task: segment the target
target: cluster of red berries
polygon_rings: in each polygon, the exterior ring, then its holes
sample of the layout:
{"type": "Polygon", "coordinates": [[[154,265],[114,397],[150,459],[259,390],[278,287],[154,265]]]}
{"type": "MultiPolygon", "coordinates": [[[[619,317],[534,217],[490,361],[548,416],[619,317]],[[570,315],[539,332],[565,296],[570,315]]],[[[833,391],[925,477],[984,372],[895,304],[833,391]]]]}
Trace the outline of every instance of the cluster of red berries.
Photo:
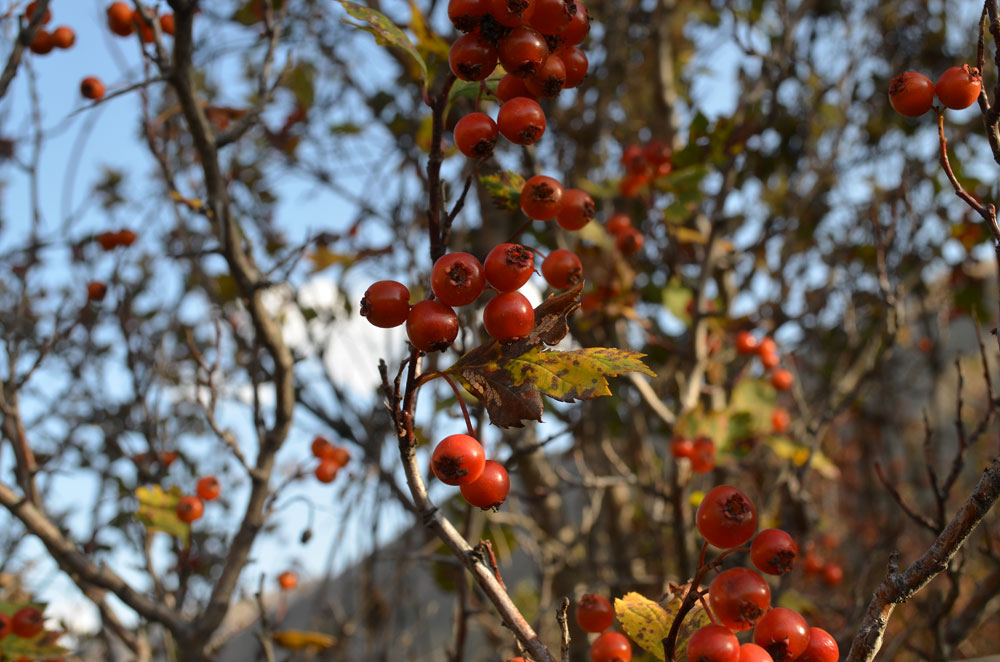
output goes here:
{"type": "Polygon", "coordinates": [[[671,441],[671,453],[674,458],[687,458],[690,462],[693,473],[704,474],[712,471],[715,467],[716,446],[710,438],[701,436],[693,440],[679,435],[671,441]]]}
{"type": "Polygon", "coordinates": [[[653,180],[668,175],[672,170],[672,149],[657,140],[652,140],[641,146],[633,144],[624,148],[621,158],[621,162],[627,172],[619,183],[619,192],[626,198],[635,196],[638,191],[653,180]]]}
{"type": "MultiPolygon", "coordinates": [[[[803,569],[808,576],[818,576],[823,583],[831,587],[839,585],[843,581],[844,572],[840,564],[834,561],[824,561],[817,551],[814,543],[808,543],[803,558],[803,569]]],[[[828,550],[835,548],[837,544],[836,536],[827,535],[822,539],[823,546],[828,550]]]]}
{"type": "Polygon", "coordinates": [[[438,443],[431,457],[431,468],[436,477],[445,484],[459,487],[463,497],[470,505],[486,510],[499,508],[505,501],[510,489],[510,482],[508,472],[502,464],[493,460],[487,460],[485,451],[479,441],[467,434],[455,434],[447,437],[438,443]]]}
{"type": "Polygon", "coordinates": [[[350,453],[346,448],[334,445],[322,436],[316,436],[313,440],[311,446],[312,455],[320,461],[314,472],[316,479],[323,483],[330,483],[335,479],[340,469],[350,461],[350,453]]]}
{"type": "MultiPolygon", "coordinates": [[[[823,629],[808,626],[806,620],[794,610],[770,605],[770,587],[759,573],[749,568],[739,567],[719,573],[710,584],[708,599],[713,624],[698,629],[687,642],[688,662],[836,662],[839,658],[839,649],[833,637],[823,629]],[[740,644],[734,633],[753,628],[753,643],[740,644]]],[[[787,533],[779,529],[767,529],[754,536],[757,524],[756,510],[748,496],[734,486],[720,485],[707,492],[697,511],[696,526],[708,543],[723,550],[732,550],[752,540],[749,550],[751,563],[762,573],[782,576],[791,570],[798,555],[798,546],[787,533]]]]}
{"type": "MultiPolygon", "coordinates": [[[[51,32],[43,28],[39,28],[29,47],[32,52],[41,55],[50,53],[54,48],[65,49],[71,48],[75,42],[75,33],[73,29],[67,26],[60,26],[51,32]]],[[[29,21],[36,9],[37,0],[28,4],[23,15],[24,21],[29,21]]],[[[51,10],[47,8],[41,24],[48,24],[51,19],[51,10]]]]}
{"type": "Polygon", "coordinates": [[[590,66],[586,54],[579,46],[589,33],[589,15],[580,0],[450,0],[448,10],[452,24],[463,34],[452,44],[449,55],[449,67],[458,78],[468,81],[485,81],[500,64],[506,72],[499,82],[495,94],[501,104],[496,122],[483,112],[475,112],[465,116],[457,124],[454,131],[456,143],[462,153],[471,158],[484,158],[491,155],[500,134],[511,142],[521,145],[532,145],[541,138],[546,128],[545,114],[536,98],[557,96],[561,90],[580,86],[590,66]]]}
{"type": "Polygon", "coordinates": [[[29,605],[18,609],[12,616],[0,611],[0,641],[10,635],[25,639],[31,639],[37,636],[42,632],[44,625],[44,619],[42,613],[38,608],[29,605]]]}
{"type": "Polygon", "coordinates": [[[644,243],[644,238],[640,231],[633,226],[631,218],[625,213],[618,212],[610,216],[605,224],[605,229],[611,236],[615,238],[616,247],[623,255],[630,255],[640,251],[644,243]]]}
{"type": "Polygon", "coordinates": [[[756,354],[765,370],[770,371],[770,380],[773,387],[780,391],[788,391],[794,382],[794,376],[786,369],[776,369],[780,364],[780,360],[774,340],[766,336],[759,341],[748,331],[740,331],[735,340],[735,345],[738,353],[742,355],[751,355],[756,354]]]}
{"type": "Polygon", "coordinates": [[[138,236],[132,231],[127,229],[123,229],[115,232],[104,232],[97,235],[94,238],[104,251],[110,251],[120,247],[127,247],[132,245],[138,236]]]}
{"type": "Polygon", "coordinates": [[[627,637],[618,632],[608,630],[611,626],[615,618],[614,610],[609,600],[602,595],[591,593],[586,593],[578,600],[575,612],[576,621],[583,630],[590,633],[602,633],[592,642],[590,653],[592,662],[629,662],[632,656],[631,645],[627,637]]]}
{"type": "MultiPolygon", "coordinates": [[[[411,306],[409,289],[397,281],[378,281],[369,287],[361,302],[360,311],[374,326],[392,328],[405,323],[409,340],[420,352],[442,351],[448,348],[458,335],[459,321],[453,307],[469,305],[477,300],[489,284],[498,293],[486,305],[483,312],[483,322],[488,334],[497,342],[509,342],[527,336],[534,327],[534,311],[526,297],[518,291],[534,273],[534,253],[520,244],[504,243],[493,248],[482,264],[475,256],[463,252],[449,253],[436,260],[431,273],[431,284],[436,300],[428,299],[411,306]]],[[[543,261],[542,273],[550,285],[557,289],[567,289],[582,279],[582,264],[573,251],[559,249],[551,252],[543,261]]]]}
{"type": "Polygon", "coordinates": [[[945,107],[958,110],[971,106],[979,96],[982,86],[982,78],[978,69],[965,64],[960,67],[951,67],[941,74],[936,84],[923,74],[911,71],[903,72],[892,79],[889,88],[889,100],[893,109],[904,116],[919,117],[931,109],[935,94],[945,107]]]}
{"type": "Polygon", "coordinates": [[[196,487],[196,495],[186,495],[180,499],[175,509],[176,514],[181,521],[191,523],[202,517],[204,510],[204,501],[213,501],[221,495],[221,487],[216,477],[212,476],[205,476],[198,480],[196,487]]]}

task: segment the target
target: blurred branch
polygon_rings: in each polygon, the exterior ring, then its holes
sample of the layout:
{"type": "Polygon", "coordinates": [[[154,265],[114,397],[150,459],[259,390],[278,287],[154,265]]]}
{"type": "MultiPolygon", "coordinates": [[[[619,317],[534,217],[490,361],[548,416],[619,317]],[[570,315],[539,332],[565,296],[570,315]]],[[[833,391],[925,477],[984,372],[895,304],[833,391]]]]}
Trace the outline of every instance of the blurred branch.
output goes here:
{"type": "Polygon", "coordinates": [[[3,70],[0,74],[0,100],[6,95],[10,84],[15,76],[25,48],[30,46],[43,22],[43,19],[48,11],[50,0],[37,0],[35,11],[26,24],[20,30],[15,40],[14,45],[3,70]]]}

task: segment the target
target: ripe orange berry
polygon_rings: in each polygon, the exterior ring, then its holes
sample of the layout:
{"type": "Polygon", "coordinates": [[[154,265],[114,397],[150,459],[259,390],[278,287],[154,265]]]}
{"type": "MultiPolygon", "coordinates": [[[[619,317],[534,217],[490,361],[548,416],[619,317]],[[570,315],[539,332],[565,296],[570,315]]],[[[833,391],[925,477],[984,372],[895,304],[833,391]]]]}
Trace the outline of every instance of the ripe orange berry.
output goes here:
{"type": "Polygon", "coordinates": [[[202,516],[204,509],[204,502],[197,496],[189,495],[181,498],[175,510],[178,517],[182,522],[190,523],[198,519],[202,516]]]}
{"type": "Polygon", "coordinates": [[[351,457],[349,452],[345,447],[334,446],[330,452],[329,459],[342,467],[349,463],[351,457]]]}
{"type": "Polygon", "coordinates": [[[88,299],[92,301],[100,301],[105,298],[107,291],[107,285],[100,281],[93,281],[87,284],[88,299]]]}
{"type": "Polygon", "coordinates": [[[961,110],[972,105],[979,97],[982,86],[982,78],[977,68],[970,68],[967,63],[960,67],[951,67],[940,76],[935,87],[935,92],[942,104],[951,109],[961,110]]]}
{"type": "MultiPolygon", "coordinates": [[[[25,9],[24,17],[29,21],[34,13],[37,4],[37,0],[29,3],[25,9]]],[[[45,14],[42,20],[42,24],[48,23],[51,19],[51,10],[47,8],[45,14]]]]}
{"type": "Polygon", "coordinates": [[[782,369],[775,371],[771,376],[771,383],[775,389],[782,391],[786,391],[790,389],[794,380],[793,376],[789,371],[782,369]]]}
{"type": "Polygon", "coordinates": [[[53,49],[55,45],[51,34],[45,30],[39,29],[29,47],[31,51],[37,54],[47,54],[53,49]]]}
{"type": "Polygon", "coordinates": [[[118,247],[119,246],[127,247],[132,245],[137,237],[136,233],[126,228],[115,233],[118,247]]]}
{"type": "Polygon", "coordinates": [[[44,619],[41,611],[35,607],[31,606],[26,606],[15,612],[11,618],[11,624],[14,635],[21,638],[30,639],[38,635],[42,630],[44,626],[44,619]]]}
{"type": "Polygon", "coordinates": [[[823,567],[821,573],[821,578],[824,583],[829,586],[836,586],[840,584],[843,579],[844,572],[841,566],[834,562],[828,562],[823,567]]]}
{"type": "MultiPolygon", "coordinates": [[[[98,100],[104,96],[105,90],[103,83],[97,77],[87,77],[81,81],[80,87],[82,96],[88,99],[98,100]]],[[[112,250],[117,243],[113,233],[102,233],[96,237],[104,250],[112,250]]]]}
{"type": "Polygon", "coordinates": [[[296,573],[292,571],[283,571],[278,577],[278,582],[281,588],[285,590],[289,590],[294,589],[297,585],[298,578],[296,573]]]}
{"type": "Polygon", "coordinates": [[[217,479],[213,476],[205,476],[198,481],[196,491],[199,497],[206,501],[212,501],[219,497],[221,491],[221,487],[217,479]]]}
{"type": "Polygon", "coordinates": [[[126,37],[131,35],[134,31],[134,24],[132,20],[133,9],[126,3],[119,1],[111,4],[107,9],[107,14],[109,29],[118,36],[126,37]]]}
{"type": "Polygon", "coordinates": [[[757,340],[749,331],[740,331],[736,337],[735,344],[738,353],[744,355],[753,354],[757,349],[757,340]]]}
{"type": "Polygon", "coordinates": [[[52,39],[55,46],[61,49],[67,49],[73,46],[75,42],[75,33],[72,28],[65,26],[59,26],[52,32],[52,39]]]}
{"type": "Polygon", "coordinates": [[[173,14],[164,14],[159,17],[160,26],[163,33],[168,35],[173,36],[175,31],[175,20],[173,14]]]}
{"type": "Polygon", "coordinates": [[[891,80],[889,88],[889,101],[895,111],[907,117],[916,117],[922,115],[932,107],[935,90],[934,83],[926,76],[917,72],[903,72],[891,80]]]}
{"type": "Polygon", "coordinates": [[[316,436],[313,440],[311,446],[311,451],[313,456],[321,460],[327,459],[331,457],[334,447],[327,439],[321,436],[316,436]]]}
{"type": "Polygon", "coordinates": [[[772,427],[774,432],[781,433],[788,429],[790,422],[790,416],[786,409],[778,407],[773,410],[771,416],[772,427]]]}
{"type": "Polygon", "coordinates": [[[153,43],[155,36],[152,26],[146,22],[139,10],[133,8],[131,20],[135,26],[136,26],[140,33],[142,43],[146,44],[153,43]]]}
{"type": "Polygon", "coordinates": [[[323,483],[329,483],[334,480],[341,467],[342,466],[330,459],[324,458],[316,468],[314,473],[317,479],[318,480],[323,483]]]}

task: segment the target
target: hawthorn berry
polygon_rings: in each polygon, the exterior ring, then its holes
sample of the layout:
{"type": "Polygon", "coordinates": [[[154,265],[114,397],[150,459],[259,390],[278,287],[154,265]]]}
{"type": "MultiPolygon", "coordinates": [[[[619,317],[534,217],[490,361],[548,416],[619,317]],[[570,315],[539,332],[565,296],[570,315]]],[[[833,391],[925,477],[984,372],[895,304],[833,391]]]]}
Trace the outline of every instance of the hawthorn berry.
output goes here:
{"type": "Polygon", "coordinates": [[[754,566],[764,573],[775,575],[782,575],[790,572],[799,553],[799,548],[790,535],[781,529],[765,529],[756,535],[751,544],[750,558],[754,566]]]}
{"type": "Polygon", "coordinates": [[[462,306],[470,304],[478,298],[485,288],[486,282],[482,264],[472,254],[461,252],[447,253],[439,258],[433,266],[431,274],[431,285],[435,295],[441,302],[450,306],[462,306]]]}
{"type": "Polygon", "coordinates": [[[191,523],[198,519],[203,515],[204,509],[204,501],[198,496],[189,495],[181,498],[176,506],[175,511],[178,518],[185,523],[191,523]]]}
{"type": "Polygon", "coordinates": [[[91,281],[87,286],[88,299],[91,301],[102,301],[105,297],[107,293],[107,285],[100,281],[91,281]]]}
{"type": "Polygon", "coordinates": [[[606,631],[592,642],[590,651],[591,657],[591,662],[630,662],[632,656],[631,645],[627,637],[615,631],[606,631]]]}
{"type": "Polygon", "coordinates": [[[727,549],[739,546],[751,539],[756,528],[757,517],[754,505],[747,495],[737,488],[727,485],[713,487],[705,496],[696,512],[696,526],[703,537],[711,544],[721,549],[727,549]]]}
{"type": "Polygon", "coordinates": [[[30,639],[38,635],[42,630],[44,626],[44,619],[41,611],[37,608],[33,606],[25,606],[16,611],[11,618],[11,628],[14,635],[21,638],[30,639]]]}
{"type": "Polygon", "coordinates": [[[311,451],[314,457],[321,460],[331,457],[334,449],[333,445],[328,440],[322,436],[315,436],[311,444],[311,451]]]}
{"type": "Polygon", "coordinates": [[[775,433],[781,433],[787,430],[790,424],[790,416],[787,410],[778,406],[772,411],[771,418],[772,428],[775,433]]]}
{"type": "Polygon", "coordinates": [[[127,229],[123,229],[114,234],[118,246],[128,247],[133,244],[137,237],[133,231],[127,229]]]}
{"type": "Polygon", "coordinates": [[[820,628],[814,627],[810,627],[808,631],[809,639],[806,647],[804,651],[796,660],[798,662],[837,662],[839,659],[839,648],[834,638],[826,631],[820,628]]]}
{"type": "Polygon", "coordinates": [[[809,641],[808,627],[804,618],[797,612],[787,608],[778,607],[770,610],[758,621],[754,631],[754,643],[764,648],[771,656],[775,662],[790,662],[797,659],[805,650],[809,641]]]}
{"type": "Polygon", "coordinates": [[[575,0],[575,10],[568,25],[563,28],[559,35],[563,39],[565,44],[572,45],[576,45],[582,43],[586,38],[589,33],[590,27],[589,13],[585,7],[579,0],[575,0]]]}
{"type": "Polygon", "coordinates": [[[810,543],[805,553],[803,561],[803,570],[808,575],[814,575],[822,572],[825,565],[821,558],[816,553],[814,549],[810,543]]]}
{"type": "Polygon", "coordinates": [[[376,327],[387,328],[395,327],[405,322],[410,311],[410,292],[404,285],[396,281],[388,280],[374,282],[366,291],[360,303],[360,314],[376,327]]]}
{"type": "Polygon", "coordinates": [[[8,636],[12,631],[12,625],[11,618],[7,613],[0,612],[0,640],[8,636]]]}
{"type": "Polygon", "coordinates": [[[581,229],[594,218],[596,207],[592,197],[584,191],[579,189],[565,189],[563,193],[563,204],[556,218],[558,225],[564,229],[573,231],[581,229]]]}
{"type": "Polygon", "coordinates": [[[946,70],[939,78],[935,86],[935,92],[938,98],[946,108],[959,110],[969,107],[978,99],[982,85],[982,78],[977,68],[970,68],[967,63],[959,67],[952,67],[946,70]]]}
{"type": "Polygon", "coordinates": [[[196,492],[199,497],[205,501],[212,501],[218,498],[221,492],[221,487],[217,479],[213,476],[207,476],[200,479],[196,486],[196,492]]]}
{"type": "Polygon", "coordinates": [[[632,222],[630,217],[626,214],[619,212],[609,217],[605,224],[606,231],[613,236],[616,236],[632,228],[632,222]]]}
{"type": "Polygon", "coordinates": [[[111,4],[107,9],[107,16],[109,28],[112,32],[119,36],[126,37],[131,35],[134,30],[134,24],[132,19],[133,13],[133,9],[125,2],[118,1],[111,4]]]}
{"type": "Polygon", "coordinates": [[[553,35],[568,27],[577,9],[575,0],[535,0],[535,8],[529,24],[541,33],[548,35],[553,35]]]}
{"type": "Polygon", "coordinates": [[[748,331],[743,330],[738,333],[735,340],[735,346],[738,353],[742,355],[747,355],[752,354],[756,351],[758,344],[756,338],[748,331]]]}
{"type": "MultiPolygon", "coordinates": [[[[32,18],[38,4],[37,0],[34,0],[25,7],[24,16],[28,21],[32,18]]],[[[40,24],[47,24],[51,19],[51,9],[47,8],[40,24]]]]}
{"type": "Polygon", "coordinates": [[[485,277],[489,284],[499,291],[504,292],[517,290],[526,283],[534,272],[534,255],[530,250],[519,244],[505,243],[498,245],[491,250],[483,264],[485,277]]]}
{"type": "Polygon", "coordinates": [[[773,659],[767,651],[756,644],[752,643],[743,643],[740,647],[740,653],[739,662],[773,662],[773,659]]]}
{"type": "Polygon", "coordinates": [[[616,236],[616,249],[624,255],[631,255],[636,253],[641,249],[644,244],[644,237],[638,229],[634,228],[630,228],[622,232],[616,236]]]}
{"type": "Polygon", "coordinates": [[[330,483],[334,481],[342,465],[328,457],[323,457],[320,462],[314,470],[314,474],[318,481],[322,483],[330,483]]]}
{"type": "Polygon", "coordinates": [[[511,28],[517,28],[530,19],[534,9],[534,0],[487,0],[488,12],[500,25],[511,28]]]}
{"type": "Polygon", "coordinates": [[[296,572],[291,571],[285,571],[280,573],[277,580],[280,587],[284,590],[289,590],[294,589],[297,585],[298,580],[296,572]]]}
{"type": "Polygon", "coordinates": [[[591,593],[587,593],[581,596],[576,606],[575,615],[577,623],[584,631],[594,633],[602,632],[610,627],[614,621],[615,613],[610,601],[602,595],[591,593]]]}
{"type": "Polygon", "coordinates": [[[658,140],[650,140],[643,148],[643,156],[647,163],[653,166],[660,166],[671,162],[672,156],[672,149],[658,140]]]}
{"type": "Polygon", "coordinates": [[[72,47],[75,42],[75,33],[72,28],[65,26],[59,26],[53,31],[51,36],[54,46],[61,49],[68,49],[72,47]]]}
{"type": "Polygon", "coordinates": [[[531,145],[540,140],[546,129],[546,122],[545,115],[541,107],[534,99],[526,97],[516,97],[504,103],[498,111],[497,124],[500,132],[508,141],[521,145],[531,145]]]}
{"type": "Polygon", "coordinates": [[[525,97],[535,99],[534,95],[530,92],[522,79],[507,73],[499,80],[495,94],[499,101],[503,104],[512,99],[518,97],[525,97]]]}
{"type": "Polygon", "coordinates": [[[495,340],[502,343],[519,339],[528,335],[534,327],[534,310],[526,297],[517,291],[501,292],[487,303],[483,312],[483,320],[487,333],[495,340]]]}
{"type": "Polygon", "coordinates": [[[51,34],[43,29],[39,29],[36,33],[29,47],[32,52],[41,55],[47,54],[52,51],[55,46],[55,44],[51,34]]]}
{"type": "Polygon", "coordinates": [[[487,79],[497,65],[497,49],[477,33],[473,32],[460,36],[452,45],[449,52],[449,66],[457,78],[467,81],[479,81],[487,79]]]}
{"type": "Polygon", "coordinates": [[[522,188],[520,195],[520,208],[530,219],[546,221],[557,216],[563,205],[563,186],[553,178],[542,175],[535,175],[528,179],[522,188]]]}
{"type": "Polygon", "coordinates": [[[582,269],[582,264],[578,256],[568,249],[558,249],[551,252],[543,261],[541,269],[543,277],[554,289],[562,290],[570,288],[580,282],[583,276],[582,269]]]}
{"type": "Polygon", "coordinates": [[[834,562],[827,562],[823,567],[821,573],[821,578],[824,584],[832,587],[840,584],[843,579],[844,573],[842,567],[838,564],[834,562]]]}
{"type": "Polygon", "coordinates": [[[536,73],[525,79],[525,84],[528,90],[536,97],[556,97],[563,88],[566,80],[566,68],[562,58],[555,54],[550,54],[536,73]]]}
{"type": "Polygon", "coordinates": [[[449,347],[458,335],[459,325],[457,316],[451,307],[439,301],[427,300],[418,303],[411,308],[406,320],[406,329],[409,340],[418,350],[426,352],[443,351],[449,347]]]}
{"type": "Polygon", "coordinates": [[[747,568],[737,567],[720,573],[711,583],[709,590],[709,601],[712,612],[721,624],[733,631],[749,630],[770,606],[770,589],[765,580],[757,573],[747,568]]]}
{"type": "Polygon", "coordinates": [[[351,457],[349,452],[345,447],[336,446],[332,447],[327,458],[341,467],[346,466],[349,462],[351,457]]]}
{"type": "Polygon", "coordinates": [[[549,48],[544,36],[539,31],[526,26],[521,26],[515,28],[500,40],[497,46],[496,52],[500,63],[506,71],[512,75],[523,79],[533,75],[540,70],[549,54],[549,48]]]}
{"type": "Polygon", "coordinates": [[[132,20],[137,27],[139,31],[142,43],[145,44],[153,43],[155,38],[155,34],[152,27],[146,20],[138,9],[133,9],[132,20]]]}
{"type": "Polygon", "coordinates": [[[477,28],[480,24],[483,16],[487,14],[489,3],[487,0],[450,0],[448,4],[448,12],[449,18],[457,30],[464,32],[471,32],[477,28]]]}
{"type": "Polygon", "coordinates": [[[773,372],[770,380],[775,389],[782,391],[786,391],[790,389],[793,383],[794,379],[793,375],[787,370],[781,369],[773,372]]]}
{"type": "Polygon", "coordinates": [[[494,120],[484,113],[476,112],[465,115],[457,122],[453,132],[456,145],[461,152],[468,158],[486,158],[492,155],[499,136],[499,130],[494,120]]]}
{"type": "Polygon", "coordinates": [[[691,458],[695,452],[694,447],[694,443],[691,439],[683,437],[676,437],[671,442],[671,453],[674,458],[691,458]]]}
{"type": "Polygon", "coordinates": [[[561,49],[558,53],[562,59],[566,70],[566,79],[564,85],[564,89],[569,89],[578,87],[586,77],[589,69],[589,61],[585,52],[577,46],[570,46],[572,47],[561,49]]]}
{"type": "MultiPolygon", "coordinates": [[[[82,96],[88,99],[96,100],[102,98],[105,93],[105,88],[102,82],[97,77],[86,77],[81,82],[80,88],[82,96]]],[[[112,233],[102,233],[99,237],[103,235],[109,235],[112,233]]]]}
{"type": "Polygon", "coordinates": [[[692,634],[687,644],[687,658],[689,662],[740,662],[740,644],[736,636],[725,627],[713,624],[701,627],[692,634]]]}
{"type": "Polygon", "coordinates": [[[916,117],[922,115],[932,107],[935,90],[934,83],[926,76],[917,72],[904,72],[891,79],[889,89],[889,98],[891,107],[903,116],[916,117]]]}
{"type": "Polygon", "coordinates": [[[493,460],[486,460],[484,467],[480,475],[473,483],[460,485],[460,491],[463,497],[470,505],[486,510],[499,508],[504,502],[510,490],[510,482],[508,472],[502,464],[493,460]]]}
{"type": "Polygon", "coordinates": [[[465,485],[475,482],[481,475],[485,467],[485,452],[478,440],[466,434],[453,434],[439,442],[432,454],[431,467],[436,477],[444,483],[452,486],[465,485]]]}
{"type": "Polygon", "coordinates": [[[173,14],[164,14],[159,17],[159,21],[162,33],[173,36],[175,32],[175,18],[173,14]]]}
{"type": "Polygon", "coordinates": [[[626,171],[633,174],[637,174],[645,172],[648,168],[648,164],[644,156],[642,147],[636,144],[631,144],[624,148],[620,159],[621,163],[626,169],[626,171]]]}
{"type": "Polygon", "coordinates": [[[715,467],[715,445],[713,441],[706,437],[700,437],[694,440],[692,454],[689,456],[691,461],[692,471],[697,474],[704,474],[712,471],[715,467]]]}

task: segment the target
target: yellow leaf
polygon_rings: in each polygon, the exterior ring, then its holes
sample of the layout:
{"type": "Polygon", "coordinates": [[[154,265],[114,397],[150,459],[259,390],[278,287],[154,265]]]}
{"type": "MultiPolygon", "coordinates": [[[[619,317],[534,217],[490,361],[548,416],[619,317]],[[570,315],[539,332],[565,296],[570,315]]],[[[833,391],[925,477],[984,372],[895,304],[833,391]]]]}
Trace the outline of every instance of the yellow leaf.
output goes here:
{"type": "Polygon", "coordinates": [[[197,213],[203,213],[207,216],[211,217],[211,210],[206,208],[204,202],[197,198],[187,198],[177,191],[171,190],[169,194],[172,199],[188,207],[193,211],[197,213]]]}
{"type": "Polygon", "coordinates": [[[332,647],[336,641],[333,636],[322,633],[310,631],[292,630],[275,631],[272,635],[273,640],[280,646],[287,649],[295,651],[306,649],[314,649],[318,651],[324,650],[332,647]]]}
{"type": "MultiPolygon", "coordinates": [[[[680,608],[687,586],[678,588],[663,605],[632,591],[621,598],[615,600],[615,611],[627,635],[644,650],[660,660],[665,660],[663,641],[668,635],[675,615],[680,608]]],[[[699,601],[686,615],[677,636],[674,659],[686,659],[686,649],[689,638],[699,628],[711,622],[699,601]]]]}
{"type": "Polygon", "coordinates": [[[706,244],[708,241],[708,237],[700,232],[696,230],[685,227],[675,227],[670,230],[679,243],[690,244],[694,243],[699,244],[706,244]]]}
{"type": "Polygon", "coordinates": [[[314,251],[306,256],[312,263],[312,273],[317,273],[337,264],[341,264],[348,265],[353,262],[355,258],[353,256],[331,252],[326,246],[320,246],[314,251]]]}
{"type": "Polygon", "coordinates": [[[641,360],[643,354],[626,350],[600,347],[569,351],[543,351],[541,347],[534,347],[527,353],[510,361],[507,368],[515,385],[530,384],[547,396],[565,402],[612,395],[606,378],[630,372],[639,372],[652,376],[656,376],[641,360]]]}
{"type": "MultiPolygon", "coordinates": [[[[795,443],[785,437],[773,437],[767,443],[773,452],[783,459],[789,460],[796,466],[802,466],[809,458],[809,448],[795,443]]],[[[840,473],[836,465],[818,449],[813,454],[811,460],[811,467],[824,477],[830,479],[835,479],[839,477],[840,473]]]]}
{"type": "Polygon", "coordinates": [[[175,485],[165,492],[158,483],[151,486],[137,488],[135,494],[140,506],[135,516],[151,531],[161,531],[181,539],[186,548],[190,534],[190,524],[181,521],[176,513],[177,506],[183,494],[179,487],[175,485]]]}

